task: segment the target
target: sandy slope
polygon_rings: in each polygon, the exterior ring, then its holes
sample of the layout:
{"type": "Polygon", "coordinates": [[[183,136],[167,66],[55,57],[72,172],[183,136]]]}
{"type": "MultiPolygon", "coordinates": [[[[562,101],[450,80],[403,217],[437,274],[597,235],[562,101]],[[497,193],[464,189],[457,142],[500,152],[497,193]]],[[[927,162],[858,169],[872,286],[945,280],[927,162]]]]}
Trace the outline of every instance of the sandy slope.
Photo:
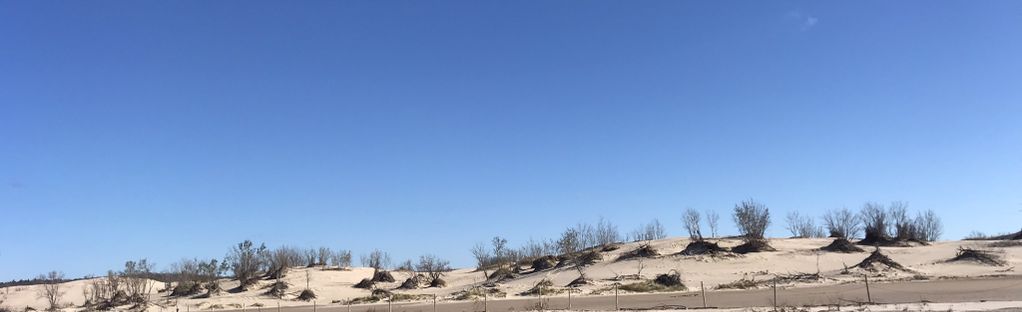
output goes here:
{"type": "MultiPolygon", "coordinates": [[[[709,288],[744,278],[762,281],[780,274],[820,272],[826,279],[796,286],[839,283],[862,279],[859,274],[840,274],[846,264],[850,268],[867,256],[868,252],[848,254],[821,252],[815,250],[830,243],[830,239],[774,239],[769,242],[779,251],[726,257],[690,256],[675,255],[690,242],[686,239],[671,238],[653,242],[654,246],[663,256],[643,260],[642,276],[649,279],[673,269],[681,272],[684,282],[691,288],[698,288],[701,281],[709,288]]],[[[292,299],[306,286],[306,276],[310,277],[308,284],[319,296],[317,303],[322,304],[370,295],[370,291],[351,287],[358,281],[373,274],[371,269],[357,268],[350,270],[325,270],[321,268],[297,268],[292,270],[284,280],[291,286],[289,295],[282,300],[267,296],[261,286],[269,285],[272,281],[262,281],[261,285],[244,292],[223,294],[210,298],[170,298],[165,291],[154,295],[157,304],[167,307],[180,307],[182,311],[198,309],[249,307],[257,303],[270,307],[279,304],[283,306],[305,305],[310,303],[292,299]]],[[[947,263],[959,246],[982,246],[988,242],[948,241],[920,247],[885,247],[882,251],[914,272],[886,271],[872,274],[874,280],[895,279],[1011,275],[1020,274],[1011,268],[1022,264],[1022,247],[1000,248],[1009,265],[1000,267],[969,263],[947,263]]],[[[639,260],[615,261],[621,254],[635,249],[639,243],[626,243],[616,250],[603,253],[603,260],[587,268],[586,273],[596,284],[580,287],[583,295],[593,294],[612,285],[616,276],[637,273],[639,260]]],[[[565,267],[541,272],[525,274],[517,279],[501,283],[497,286],[512,298],[544,279],[549,279],[558,287],[566,285],[578,276],[574,269],[565,267]]],[[[453,293],[479,285],[484,281],[483,273],[470,269],[457,269],[444,277],[449,286],[441,289],[432,288],[394,291],[398,293],[437,295],[444,300],[453,293]]],[[[45,302],[37,297],[38,286],[0,288],[0,298],[6,298],[3,304],[20,310],[28,306],[39,309],[45,307],[45,302]]],[[[84,300],[82,290],[89,280],[67,282],[64,302],[80,306],[84,300]]],[[[394,271],[397,282],[378,285],[381,289],[395,289],[409,274],[394,271]]],[[[738,245],[739,240],[719,240],[722,246],[738,245]]],[[[237,282],[225,281],[223,287],[228,290],[237,286],[237,282]]],[[[166,286],[156,281],[155,289],[160,290],[166,286]]]]}

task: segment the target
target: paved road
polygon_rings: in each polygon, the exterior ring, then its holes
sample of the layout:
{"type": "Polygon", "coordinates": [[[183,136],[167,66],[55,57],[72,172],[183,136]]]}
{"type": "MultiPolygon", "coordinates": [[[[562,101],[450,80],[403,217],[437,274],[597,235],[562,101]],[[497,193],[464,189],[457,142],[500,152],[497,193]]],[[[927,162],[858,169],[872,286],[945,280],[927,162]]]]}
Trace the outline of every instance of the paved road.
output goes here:
{"type": "MultiPolygon", "coordinates": [[[[1022,301],[1022,277],[1003,277],[999,278],[900,282],[870,284],[870,295],[875,303],[950,302],[1001,301],[1022,301]]],[[[777,304],[787,306],[853,304],[867,301],[866,287],[863,283],[813,287],[777,288],[777,304]]],[[[696,308],[704,306],[700,292],[679,293],[631,294],[619,296],[617,305],[622,309],[682,308],[687,307],[696,308]]],[[[731,308],[740,307],[771,306],[773,302],[773,292],[770,288],[756,290],[708,291],[706,295],[707,305],[711,307],[731,308]]],[[[538,310],[539,298],[490,299],[484,305],[488,311],[519,311],[538,310]]],[[[615,296],[579,296],[575,295],[571,302],[573,310],[615,310],[615,296]]],[[[476,312],[485,310],[483,302],[461,301],[457,302],[439,302],[436,306],[437,312],[476,312]]],[[[434,312],[433,302],[393,303],[393,312],[434,312]]],[[[568,297],[543,298],[543,308],[553,310],[562,310],[568,307],[568,297]]],[[[351,312],[390,312],[388,304],[355,305],[351,306],[351,312]]],[[[348,312],[348,306],[333,304],[318,306],[315,312],[348,312]]],[[[282,307],[280,312],[313,312],[313,306],[282,307]]],[[[264,312],[275,312],[276,308],[263,308],[264,312]]]]}

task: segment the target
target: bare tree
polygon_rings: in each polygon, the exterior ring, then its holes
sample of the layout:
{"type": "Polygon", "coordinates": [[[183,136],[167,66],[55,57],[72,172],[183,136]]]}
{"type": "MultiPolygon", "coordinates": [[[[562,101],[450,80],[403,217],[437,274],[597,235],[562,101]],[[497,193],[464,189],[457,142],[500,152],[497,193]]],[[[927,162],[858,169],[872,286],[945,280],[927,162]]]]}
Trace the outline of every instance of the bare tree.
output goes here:
{"type": "Polygon", "coordinates": [[[791,232],[793,237],[802,238],[823,237],[823,229],[817,226],[811,217],[803,215],[796,211],[792,211],[787,214],[786,219],[787,224],[786,228],[791,232]]]}
{"type": "Polygon", "coordinates": [[[860,211],[860,218],[864,226],[865,237],[864,240],[868,242],[874,242],[887,240],[891,239],[888,233],[889,222],[888,224],[888,214],[883,205],[873,202],[866,202],[860,211]]]}
{"type": "Polygon", "coordinates": [[[929,209],[924,212],[919,213],[916,218],[914,223],[918,233],[918,239],[925,241],[936,241],[943,234],[943,226],[941,220],[934,211],[929,209]]]}
{"type": "Polygon", "coordinates": [[[232,248],[227,258],[234,277],[240,282],[239,289],[245,289],[257,280],[261,264],[259,255],[266,250],[265,245],[260,245],[257,249],[251,241],[246,240],[232,248]]]}
{"type": "Polygon", "coordinates": [[[748,240],[753,240],[764,239],[765,231],[770,223],[769,210],[766,206],[751,199],[740,202],[734,207],[733,218],[738,228],[741,235],[748,240]]]}
{"type": "Polygon", "coordinates": [[[508,240],[500,236],[496,236],[492,238],[491,243],[493,250],[493,255],[492,259],[500,268],[504,267],[508,265],[508,253],[509,249],[507,246],[508,240]]]}
{"type": "Polygon", "coordinates": [[[340,269],[346,268],[351,266],[351,262],[352,258],[350,250],[340,250],[335,252],[331,256],[331,261],[332,265],[336,266],[340,269]]]}
{"type": "Polygon", "coordinates": [[[62,272],[52,271],[46,274],[37,276],[37,279],[43,281],[42,287],[39,289],[38,294],[39,298],[45,299],[49,305],[48,310],[53,311],[59,310],[61,299],[65,292],[62,286],[64,276],[62,272]]]}
{"type": "Polygon", "coordinates": [[[837,210],[832,210],[825,213],[823,217],[824,224],[831,237],[846,238],[846,239],[857,236],[860,231],[862,230],[861,219],[857,218],[853,212],[846,208],[842,208],[837,210]]]}
{"type": "Polygon", "coordinates": [[[419,262],[416,268],[421,272],[425,272],[429,278],[430,284],[434,286],[439,286],[438,280],[445,274],[451,270],[448,261],[439,258],[433,255],[424,255],[420,257],[419,262]]]}
{"type": "Polygon", "coordinates": [[[111,297],[104,297],[109,299],[110,298],[118,292],[122,290],[123,286],[123,280],[121,276],[117,273],[112,270],[108,270],[106,280],[106,285],[107,289],[106,293],[108,293],[111,297]]]}
{"type": "Polygon", "coordinates": [[[894,223],[894,235],[896,239],[901,240],[913,239],[917,237],[915,228],[911,218],[908,216],[907,207],[908,207],[907,203],[899,201],[894,201],[889,206],[888,211],[888,215],[894,223]]]}
{"type": "Polygon", "coordinates": [[[600,246],[612,244],[620,241],[620,234],[617,227],[608,221],[601,217],[597,224],[595,228],[595,235],[596,245],[600,245],[600,246]]]}
{"type": "Polygon", "coordinates": [[[300,265],[309,261],[309,252],[303,253],[299,249],[286,246],[280,246],[270,251],[264,252],[264,263],[266,267],[266,277],[274,279],[282,278],[286,276],[290,268],[300,265]]]}
{"type": "Polygon", "coordinates": [[[596,241],[596,236],[594,227],[592,225],[584,223],[579,223],[575,225],[575,230],[578,234],[578,238],[580,246],[583,246],[583,249],[597,245],[596,241]]]}
{"type": "Polygon", "coordinates": [[[477,262],[477,268],[484,273],[484,277],[489,277],[486,270],[493,256],[483,243],[475,243],[471,249],[473,255],[477,262]]]}
{"type": "Polygon", "coordinates": [[[137,261],[126,261],[124,270],[121,274],[124,280],[125,290],[130,301],[144,306],[149,303],[154,282],[150,279],[154,265],[150,263],[144,258],[137,261]]]}
{"type": "Polygon", "coordinates": [[[329,258],[330,258],[333,253],[330,248],[326,247],[320,247],[317,251],[317,265],[320,265],[325,267],[328,263],[329,258]]]}
{"type": "Polygon", "coordinates": [[[580,278],[585,279],[584,270],[585,263],[581,258],[581,254],[585,247],[584,243],[581,238],[581,234],[577,228],[567,228],[562,234],[558,242],[559,248],[561,253],[570,260],[574,268],[578,271],[580,278]]]}
{"type": "Polygon", "coordinates": [[[86,299],[90,304],[94,304],[109,299],[112,294],[108,292],[110,291],[106,279],[99,278],[91,280],[85,287],[89,290],[86,299]]]}
{"type": "Polygon", "coordinates": [[[317,263],[317,258],[318,254],[316,249],[311,248],[304,250],[304,257],[305,261],[304,262],[307,268],[308,267],[314,267],[317,263]]]}
{"type": "Polygon", "coordinates": [[[391,258],[389,254],[378,249],[374,249],[369,255],[364,255],[360,257],[361,262],[363,266],[369,267],[374,269],[374,277],[378,271],[383,270],[390,265],[391,258]]]}
{"type": "Polygon", "coordinates": [[[708,226],[711,232],[711,237],[715,238],[718,237],[719,231],[718,233],[719,215],[716,211],[711,210],[707,210],[705,215],[707,220],[708,226]]]}
{"type": "Polygon", "coordinates": [[[538,258],[544,256],[548,254],[543,243],[535,241],[534,239],[530,238],[521,248],[524,257],[532,259],[538,258]]]}
{"type": "Polygon", "coordinates": [[[701,217],[699,212],[691,208],[687,208],[684,213],[682,220],[688,233],[690,238],[695,241],[699,241],[703,240],[700,223],[701,217]]]}
{"type": "Polygon", "coordinates": [[[414,276],[415,270],[415,266],[412,261],[411,259],[407,259],[399,265],[396,269],[398,271],[403,271],[407,272],[411,275],[414,276]]]}
{"type": "Polygon", "coordinates": [[[651,222],[640,226],[639,228],[632,232],[629,240],[634,241],[648,241],[666,238],[666,228],[662,225],[658,219],[653,219],[651,222]]]}

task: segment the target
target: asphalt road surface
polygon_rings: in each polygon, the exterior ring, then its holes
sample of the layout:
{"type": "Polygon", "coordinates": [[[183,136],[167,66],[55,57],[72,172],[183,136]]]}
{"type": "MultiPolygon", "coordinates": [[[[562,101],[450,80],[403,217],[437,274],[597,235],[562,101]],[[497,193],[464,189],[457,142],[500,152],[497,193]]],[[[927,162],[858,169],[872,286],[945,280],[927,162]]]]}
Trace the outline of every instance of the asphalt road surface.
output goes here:
{"type": "MultiPolygon", "coordinates": [[[[1022,277],[1001,277],[996,278],[920,281],[907,281],[870,284],[869,295],[874,303],[963,302],[992,301],[1022,301],[1022,277]]],[[[617,307],[621,309],[678,309],[703,307],[703,297],[699,291],[676,293],[622,294],[615,299],[615,295],[573,295],[571,302],[571,310],[613,310],[617,307]]],[[[865,283],[856,283],[830,286],[777,288],[777,305],[786,306],[854,305],[868,301],[865,283]]],[[[541,309],[539,297],[531,298],[495,299],[473,301],[439,302],[435,305],[436,312],[524,311],[541,309]]],[[[774,290],[768,289],[724,291],[707,291],[705,300],[708,307],[731,308],[773,306],[774,290]]],[[[391,306],[386,303],[357,305],[350,306],[350,312],[434,312],[434,303],[430,302],[396,302],[391,306]]],[[[282,307],[280,312],[349,312],[349,306],[337,304],[311,306],[282,307]]],[[[544,310],[568,310],[568,297],[562,296],[542,299],[544,310]]],[[[277,307],[262,307],[260,312],[277,312],[277,307]]],[[[246,311],[256,312],[255,308],[247,308],[246,311]]]]}

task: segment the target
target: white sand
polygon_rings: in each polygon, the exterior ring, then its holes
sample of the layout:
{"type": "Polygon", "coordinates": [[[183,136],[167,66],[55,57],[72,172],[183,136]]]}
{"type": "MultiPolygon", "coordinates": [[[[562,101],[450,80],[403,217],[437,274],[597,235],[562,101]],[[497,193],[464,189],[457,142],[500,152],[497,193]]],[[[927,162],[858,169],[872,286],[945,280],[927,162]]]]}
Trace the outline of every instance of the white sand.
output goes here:
{"type": "MultiPolygon", "coordinates": [[[[676,255],[689,243],[688,239],[670,238],[653,242],[653,246],[664,256],[644,260],[643,278],[651,278],[674,269],[680,272],[686,284],[696,289],[701,281],[709,288],[743,278],[765,280],[779,274],[820,272],[827,279],[811,284],[794,285],[799,287],[857,281],[860,277],[840,274],[845,265],[852,267],[867,256],[872,248],[865,248],[867,252],[847,254],[815,251],[830,243],[831,239],[772,239],[769,243],[779,251],[724,258],[676,255]]],[[[369,268],[355,268],[351,270],[325,270],[321,268],[294,268],[283,280],[291,286],[284,301],[266,295],[261,286],[269,285],[273,281],[261,281],[260,285],[239,293],[223,293],[212,298],[197,299],[168,297],[169,292],[153,293],[154,302],[162,306],[198,309],[208,309],[216,305],[225,308],[248,306],[258,303],[270,307],[279,303],[283,306],[306,305],[310,303],[293,299],[306,286],[306,272],[310,278],[309,285],[318,296],[317,302],[323,304],[371,295],[368,290],[352,288],[354,284],[373,273],[369,268]]],[[[881,251],[915,272],[886,271],[878,274],[877,280],[907,279],[919,275],[931,278],[1019,275],[1013,268],[1022,264],[1022,246],[1000,249],[1009,265],[1001,267],[969,263],[945,263],[954,256],[958,246],[983,246],[988,242],[948,241],[920,247],[884,247],[881,251]]],[[[639,260],[615,261],[621,254],[635,249],[639,243],[627,243],[614,251],[603,253],[603,260],[587,268],[584,272],[596,283],[581,288],[585,295],[612,285],[614,276],[637,273],[639,260]]],[[[499,285],[511,298],[530,288],[543,279],[550,279],[555,286],[563,286],[579,276],[574,269],[567,267],[522,276],[499,285]]],[[[421,294],[438,294],[444,301],[444,296],[482,284],[484,273],[469,269],[458,269],[444,276],[449,287],[408,290],[395,290],[394,293],[421,294]]],[[[37,297],[39,286],[0,287],[0,299],[4,299],[3,305],[20,310],[26,307],[41,309],[46,306],[45,301],[37,297]]],[[[85,301],[82,292],[89,279],[65,283],[64,304],[79,306],[85,301]]],[[[394,271],[395,283],[377,284],[380,288],[392,290],[410,275],[394,271]]],[[[720,240],[721,246],[735,246],[739,240],[720,240]]],[[[224,280],[223,289],[230,289],[237,286],[237,282],[224,280]]],[[[165,287],[164,283],[156,281],[155,290],[161,290],[165,287]]]]}

